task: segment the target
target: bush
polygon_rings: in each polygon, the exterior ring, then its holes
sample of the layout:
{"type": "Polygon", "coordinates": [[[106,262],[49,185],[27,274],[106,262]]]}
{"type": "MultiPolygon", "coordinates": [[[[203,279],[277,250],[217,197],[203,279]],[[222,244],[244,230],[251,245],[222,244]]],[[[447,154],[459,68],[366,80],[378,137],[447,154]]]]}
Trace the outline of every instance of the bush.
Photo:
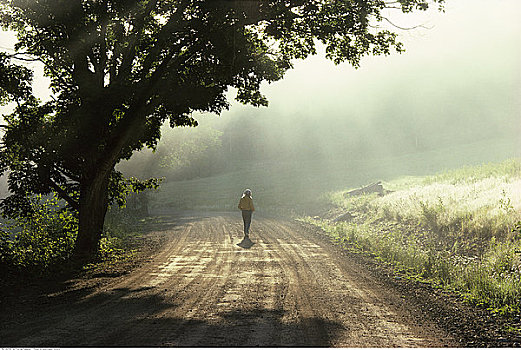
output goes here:
{"type": "Polygon", "coordinates": [[[77,231],[77,218],[62,205],[56,197],[43,198],[39,195],[31,198],[32,213],[25,216],[19,216],[3,223],[0,232],[0,259],[4,269],[38,275],[45,275],[51,269],[58,267],[70,258],[73,250],[77,231]]]}

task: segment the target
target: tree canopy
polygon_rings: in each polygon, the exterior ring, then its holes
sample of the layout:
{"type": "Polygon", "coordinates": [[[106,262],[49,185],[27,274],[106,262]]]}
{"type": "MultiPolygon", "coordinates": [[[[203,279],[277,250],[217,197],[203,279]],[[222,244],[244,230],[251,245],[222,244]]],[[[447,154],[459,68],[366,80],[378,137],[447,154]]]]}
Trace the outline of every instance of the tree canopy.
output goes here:
{"type": "MultiPolygon", "coordinates": [[[[219,113],[230,107],[226,95],[230,87],[236,88],[238,102],[264,107],[268,102],[260,91],[261,83],[277,81],[292,67],[292,62],[316,53],[317,44],[322,43],[326,49],[326,56],[336,63],[347,62],[357,68],[363,55],[388,55],[392,50],[403,51],[396,34],[376,25],[384,19],[383,11],[390,8],[405,12],[428,9],[429,1],[423,0],[0,0],[0,24],[5,29],[17,31],[16,53],[0,53],[0,102],[15,101],[17,106],[14,112],[5,118],[3,146],[0,156],[0,172],[9,171],[9,188],[12,194],[0,204],[5,213],[14,215],[27,209],[27,195],[56,193],[73,209],[78,212],[79,228],[76,250],[79,255],[92,256],[96,251],[108,204],[113,200],[123,200],[125,191],[155,186],[157,182],[126,179],[113,168],[122,159],[128,159],[134,151],[147,147],[154,148],[160,137],[160,126],[168,120],[171,127],[197,125],[191,114],[195,111],[219,113]],[[45,73],[51,80],[52,100],[43,104],[31,95],[31,72],[16,60],[36,60],[43,63],[45,73]]],[[[431,4],[441,7],[443,0],[431,0],[431,4]]]]}

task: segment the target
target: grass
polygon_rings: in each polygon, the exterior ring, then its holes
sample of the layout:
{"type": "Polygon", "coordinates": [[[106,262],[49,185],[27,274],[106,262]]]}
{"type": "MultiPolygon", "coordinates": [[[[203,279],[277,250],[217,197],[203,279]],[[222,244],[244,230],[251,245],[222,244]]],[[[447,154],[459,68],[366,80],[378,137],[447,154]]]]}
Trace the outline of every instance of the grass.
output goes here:
{"type": "Polygon", "coordinates": [[[521,219],[521,178],[507,178],[502,176],[485,178],[474,181],[453,183],[447,182],[433,182],[429,184],[395,192],[381,198],[376,199],[371,203],[378,216],[391,220],[402,221],[419,224],[439,234],[443,239],[452,244],[467,242],[480,245],[475,247],[474,252],[481,255],[486,247],[482,244],[494,237],[501,240],[510,238],[510,232],[515,223],[521,219]]]}
{"type": "Polygon", "coordinates": [[[350,212],[354,218],[351,222],[339,222],[334,220],[305,218],[304,220],[319,226],[341,245],[373,253],[380,259],[407,271],[411,275],[459,292],[467,299],[487,307],[495,313],[518,316],[521,311],[521,231],[517,223],[521,220],[521,159],[513,160],[454,170],[427,177],[410,177],[384,183],[384,187],[394,191],[382,197],[371,195],[355,197],[345,197],[347,190],[330,193],[329,199],[337,208],[336,212],[350,212]]]}
{"type": "Polygon", "coordinates": [[[515,143],[498,140],[482,140],[474,144],[453,146],[425,152],[414,153],[393,157],[389,157],[383,154],[377,159],[361,159],[355,154],[306,161],[291,159],[285,161],[259,162],[254,159],[230,165],[229,172],[215,176],[182,181],[171,181],[167,178],[162,182],[158,191],[151,195],[151,204],[154,209],[200,210],[223,211],[235,210],[239,196],[245,188],[252,188],[256,208],[259,212],[286,213],[294,213],[302,215],[312,207],[316,206],[317,199],[324,193],[330,191],[339,191],[349,186],[358,186],[379,180],[392,179],[404,174],[414,175],[401,180],[403,183],[393,181],[392,186],[403,186],[412,181],[425,181],[424,175],[443,169],[456,167],[464,159],[466,164],[479,164],[486,160],[490,160],[512,154],[517,148],[515,143]]]}

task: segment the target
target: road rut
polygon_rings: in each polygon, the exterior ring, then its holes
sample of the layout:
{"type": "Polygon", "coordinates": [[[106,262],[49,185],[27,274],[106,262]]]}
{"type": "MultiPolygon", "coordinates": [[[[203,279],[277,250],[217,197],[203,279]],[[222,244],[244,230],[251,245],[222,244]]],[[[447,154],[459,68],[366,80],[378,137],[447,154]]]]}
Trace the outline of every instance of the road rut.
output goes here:
{"type": "Polygon", "coordinates": [[[99,287],[80,297],[72,298],[59,294],[47,296],[49,304],[38,307],[38,312],[14,316],[0,331],[3,345],[22,347],[147,346],[317,346],[342,347],[430,347],[457,346],[454,340],[428,318],[408,308],[407,301],[397,292],[388,288],[353,259],[339,254],[335,247],[298,223],[290,220],[273,219],[254,216],[251,231],[251,241],[243,241],[241,214],[205,214],[186,217],[168,231],[169,239],[162,250],[129,274],[115,278],[111,283],[99,287]]]}

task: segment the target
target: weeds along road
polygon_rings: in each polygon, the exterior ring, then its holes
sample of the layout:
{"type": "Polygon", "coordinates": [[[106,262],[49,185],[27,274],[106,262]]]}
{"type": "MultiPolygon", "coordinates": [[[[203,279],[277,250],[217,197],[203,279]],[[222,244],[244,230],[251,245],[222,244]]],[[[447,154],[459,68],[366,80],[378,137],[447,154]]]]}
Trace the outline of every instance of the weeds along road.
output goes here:
{"type": "Polygon", "coordinates": [[[436,347],[457,345],[451,338],[422,315],[413,313],[399,293],[387,289],[355,262],[339,254],[332,245],[296,222],[254,217],[251,232],[252,245],[242,242],[242,220],[239,214],[209,214],[175,219],[177,223],[168,229],[169,240],[158,254],[129,274],[114,278],[111,283],[96,287],[80,296],[51,295],[47,303],[3,323],[0,332],[1,345],[21,347],[148,346],[323,346],[346,347],[436,347]]]}

